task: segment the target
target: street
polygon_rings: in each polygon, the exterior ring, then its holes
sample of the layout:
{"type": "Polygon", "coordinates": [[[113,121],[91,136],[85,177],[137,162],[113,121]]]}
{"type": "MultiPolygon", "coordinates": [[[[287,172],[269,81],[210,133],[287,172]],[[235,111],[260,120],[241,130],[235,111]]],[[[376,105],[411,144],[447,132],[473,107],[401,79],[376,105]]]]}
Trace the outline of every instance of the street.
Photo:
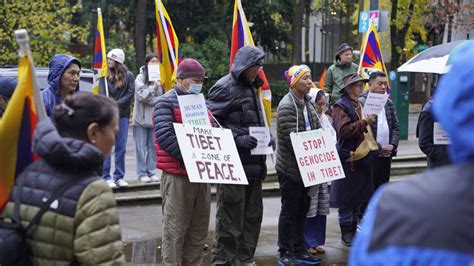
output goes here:
{"type": "MultiPolygon", "coordinates": [[[[162,213],[160,205],[150,205],[146,206],[119,207],[120,223],[121,223],[123,240],[126,244],[125,248],[127,261],[133,264],[138,263],[159,263],[161,254],[160,250],[162,213]]],[[[278,258],[277,246],[278,228],[278,219],[281,204],[279,197],[263,198],[264,210],[261,233],[255,256],[256,265],[276,265],[278,258]]],[[[325,248],[327,253],[322,257],[324,265],[345,265],[347,260],[348,253],[348,249],[342,245],[340,239],[339,226],[337,220],[337,209],[331,209],[331,213],[328,217],[327,223],[326,242],[325,248]]],[[[216,205],[214,201],[211,205],[211,211],[208,240],[209,250],[205,252],[204,265],[210,265],[210,250],[212,246],[212,242],[215,220],[216,205]]]]}

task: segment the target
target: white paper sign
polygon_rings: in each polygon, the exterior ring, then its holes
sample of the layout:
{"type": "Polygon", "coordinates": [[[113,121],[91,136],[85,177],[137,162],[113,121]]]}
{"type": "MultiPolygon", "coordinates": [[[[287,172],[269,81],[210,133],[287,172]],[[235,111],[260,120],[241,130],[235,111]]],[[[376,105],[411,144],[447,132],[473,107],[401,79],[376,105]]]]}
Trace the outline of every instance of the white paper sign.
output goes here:
{"type": "Polygon", "coordinates": [[[210,127],[212,126],[210,122],[208,112],[203,94],[191,94],[187,95],[182,95],[178,96],[178,100],[180,108],[182,119],[183,124],[194,126],[205,126],[210,127]]]}
{"type": "Polygon", "coordinates": [[[273,154],[273,150],[272,146],[268,146],[269,143],[271,139],[269,129],[268,127],[249,127],[249,135],[254,137],[256,138],[258,142],[257,147],[251,150],[251,154],[254,155],[262,155],[273,154]]]}
{"type": "Polygon", "coordinates": [[[318,129],[319,130],[306,131],[298,133],[291,133],[290,136],[295,155],[303,182],[305,187],[311,186],[343,178],[345,177],[341,162],[330,130],[326,130],[318,129]]]}
{"type": "Polygon", "coordinates": [[[369,92],[363,108],[363,114],[366,115],[379,115],[380,113],[383,109],[388,98],[388,93],[381,94],[369,92]]]}
{"type": "Polygon", "coordinates": [[[433,144],[436,145],[450,145],[451,143],[450,139],[446,131],[444,130],[439,122],[434,122],[433,131],[433,144]]]}
{"type": "Polygon", "coordinates": [[[173,123],[176,135],[188,176],[190,182],[197,183],[237,184],[247,185],[248,182],[237,150],[231,130],[219,128],[185,126],[187,125],[173,123]]]}
{"type": "Polygon", "coordinates": [[[148,80],[151,81],[156,81],[161,79],[160,74],[160,69],[159,64],[148,64],[148,80]]]}

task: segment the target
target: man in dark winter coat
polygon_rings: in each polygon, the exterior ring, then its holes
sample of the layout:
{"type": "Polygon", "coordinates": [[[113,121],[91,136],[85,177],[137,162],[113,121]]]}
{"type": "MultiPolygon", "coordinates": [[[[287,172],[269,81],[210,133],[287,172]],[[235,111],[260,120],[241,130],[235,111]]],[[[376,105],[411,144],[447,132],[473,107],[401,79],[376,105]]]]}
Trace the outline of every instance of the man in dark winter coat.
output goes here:
{"type": "Polygon", "coordinates": [[[263,62],[264,52],[253,46],[243,46],[236,54],[229,74],[221,78],[210,90],[208,96],[208,103],[212,113],[223,126],[232,130],[235,141],[249,184],[248,186],[236,185],[218,185],[216,224],[216,229],[212,260],[213,264],[252,263],[259,236],[263,212],[262,195],[262,181],[266,175],[266,155],[251,155],[251,150],[257,146],[257,140],[249,134],[249,126],[265,127],[263,109],[257,94],[257,90],[264,82],[257,76],[263,62]]]}
{"type": "Polygon", "coordinates": [[[211,197],[209,184],[201,183],[190,183],[174,128],[172,123],[183,123],[178,100],[179,96],[199,92],[190,90],[194,87],[202,88],[205,76],[205,71],[202,65],[195,59],[187,58],[180,63],[177,70],[177,81],[173,89],[159,97],[155,105],[154,114],[154,124],[156,140],[157,168],[163,170],[161,178],[161,187],[163,218],[162,231],[163,235],[162,246],[162,265],[202,265],[203,250],[207,237],[209,222],[211,197]]]}
{"type": "Polygon", "coordinates": [[[69,55],[63,54],[56,54],[51,60],[49,64],[49,71],[47,80],[50,87],[42,91],[42,97],[46,112],[48,116],[51,116],[55,106],[61,103],[65,97],[78,91],[79,91],[80,74],[81,64],[77,59],[69,55]]]}
{"type": "MultiPolygon", "coordinates": [[[[400,129],[395,107],[392,101],[388,99],[381,113],[378,114],[374,122],[371,126],[373,134],[379,148],[379,156],[374,160],[373,177],[374,191],[381,185],[389,181],[392,157],[396,155],[399,139],[399,133],[400,129]]],[[[371,74],[369,80],[369,91],[365,91],[359,99],[359,100],[364,106],[369,92],[382,94],[386,93],[387,81],[386,74],[380,71],[378,71],[371,74]]]]}
{"type": "Polygon", "coordinates": [[[425,105],[419,117],[417,127],[416,134],[418,138],[418,144],[423,153],[427,156],[428,168],[433,168],[442,166],[450,164],[450,161],[448,153],[448,145],[444,145],[434,144],[434,124],[439,122],[436,119],[433,114],[432,107],[433,101],[429,100],[425,105]]]}
{"type": "Polygon", "coordinates": [[[344,86],[343,77],[351,73],[357,73],[358,65],[352,62],[353,56],[353,48],[346,43],[342,43],[338,48],[336,52],[335,60],[334,64],[329,67],[326,74],[324,84],[324,91],[329,94],[329,100],[330,106],[333,106],[341,96],[340,90],[344,86]]]}
{"type": "Polygon", "coordinates": [[[433,103],[434,114],[450,137],[452,144],[447,148],[453,165],[433,169],[414,177],[382,186],[372,198],[363,220],[362,229],[357,235],[350,256],[349,265],[434,265],[465,266],[474,264],[474,192],[474,140],[472,136],[474,129],[474,64],[474,45],[472,44],[460,49],[454,57],[451,70],[441,80],[436,90],[433,103]]]}

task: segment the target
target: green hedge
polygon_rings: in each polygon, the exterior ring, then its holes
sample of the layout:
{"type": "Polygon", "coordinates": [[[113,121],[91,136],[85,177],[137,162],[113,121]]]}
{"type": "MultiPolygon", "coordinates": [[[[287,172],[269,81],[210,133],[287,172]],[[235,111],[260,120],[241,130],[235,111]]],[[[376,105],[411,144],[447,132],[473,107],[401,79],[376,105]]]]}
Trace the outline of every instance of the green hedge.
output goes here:
{"type": "Polygon", "coordinates": [[[272,107],[277,107],[280,101],[288,92],[288,86],[286,81],[269,81],[270,89],[271,87],[272,97],[272,107]]]}

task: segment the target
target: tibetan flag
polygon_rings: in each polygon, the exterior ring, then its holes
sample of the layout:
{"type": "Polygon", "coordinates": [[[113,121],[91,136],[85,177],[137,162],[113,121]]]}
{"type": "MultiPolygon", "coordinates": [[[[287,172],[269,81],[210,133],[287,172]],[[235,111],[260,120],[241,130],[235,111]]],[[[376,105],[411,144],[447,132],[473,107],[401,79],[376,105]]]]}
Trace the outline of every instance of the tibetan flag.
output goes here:
{"type": "MultiPolygon", "coordinates": [[[[235,0],[234,9],[233,22],[230,57],[230,62],[229,66],[231,66],[233,62],[235,55],[240,48],[247,45],[255,46],[245,14],[242,7],[241,0],[235,0]]],[[[269,127],[271,119],[271,91],[263,69],[260,69],[259,73],[259,77],[263,80],[264,84],[260,87],[258,93],[260,97],[261,103],[264,109],[265,113],[264,117],[266,126],[269,127]]]]}
{"type": "Polygon", "coordinates": [[[97,10],[98,17],[97,18],[97,24],[95,38],[95,45],[93,61],[93,67],[98,73],[94,78],[94,82],[93,93],[98,95],[99,91],[99,79],[103,77],[107,74],[108,68],[107,69],[106,51],[104,35],[102,16],[101,10],[99,7],[97,10]]]}
{"type": "Polygon", "coordinates": [[[35,103],[43,104],[41,99],[34,99],[40,96],[34,92],[33,81],[33,73],[32,63],[28,57],[19,58],[18,79],[18,84],[8,104],[3,116],[0,121],[0,212],[8,201],[10,191],[13,188],[15,177],[19,175],[25,167],[29,165],[33,160],[37,160],[39,157],[32,152],[32,147],[33,135],[38,119],[35,103]]]}
{"type": "Polygon", "coordinates": [[[161,0],[155,0],[156,16],[156,20],[157,24],[156,28],[157,32],[157,50],[160,63],[160,69],[161,83],[164,88],[165,92],[173,88],[176,78],[177,67],[180,61],[179,46],[179,42],[171,21],[169,16],[161,0]]]}
{"type": "MultiPolygon", "coordinates": [[[[371,73],[375,71],[382,71],[388,76],[387,70],[383,61],[378,34],[374,24],[370,23],[369,29],[365,34],[361,49],[362,53],[360,58],[360,62],[358,72],[363,78],[368,79],[371,73]]],[[[390,89],[390,83],[388,83],[388,89],[390,89]]]]}

